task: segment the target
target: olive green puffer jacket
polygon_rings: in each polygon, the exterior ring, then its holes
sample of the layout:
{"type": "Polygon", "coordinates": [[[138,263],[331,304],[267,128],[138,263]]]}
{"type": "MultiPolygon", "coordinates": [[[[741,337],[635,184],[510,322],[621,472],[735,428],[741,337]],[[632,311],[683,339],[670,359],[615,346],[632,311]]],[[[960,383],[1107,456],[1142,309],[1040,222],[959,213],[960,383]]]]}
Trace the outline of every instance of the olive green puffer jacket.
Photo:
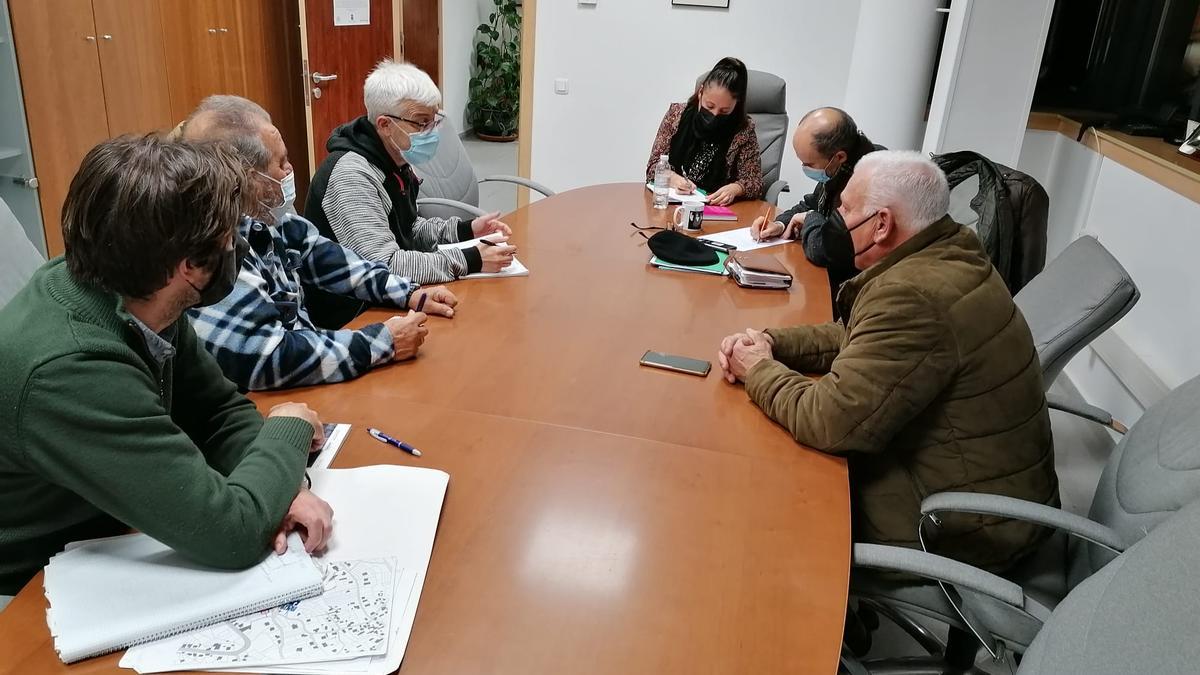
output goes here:
{"type": "MultiPolygon", "coordinates": [[[[746,388],[751,398],[773,419],[788,428],[798,443],[848,458],[855,515],[854,540],[916,547],[920,501],[928,495],[949,490],[1006,495],[1045,504],[1058,504],[1050,427],[1039,362],[1028,326],[974,233],[946,217],[911,238],[875,265],[844,284],[837,296],[847,323],[768,330],[774,341],[774,360],[759,361],[746,376],[746,388]],[[824,375],[815,380],[801,372],[824,375]]],[[[1045,530],[1016,521],[975,515],[947,515],[931,550],[992,570],[1006,569],[1039,543],[1045,530]]]]}

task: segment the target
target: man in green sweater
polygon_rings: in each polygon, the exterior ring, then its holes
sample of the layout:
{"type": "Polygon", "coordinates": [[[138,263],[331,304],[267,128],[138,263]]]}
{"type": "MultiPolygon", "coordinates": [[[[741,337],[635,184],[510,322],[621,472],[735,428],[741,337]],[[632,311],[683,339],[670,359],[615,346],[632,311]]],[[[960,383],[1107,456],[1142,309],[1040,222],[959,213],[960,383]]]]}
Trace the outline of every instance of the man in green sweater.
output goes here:
{"type": "Polygon", "coordinates": [[[214,146],[195,146],[149,137],[109,140],[90,151],[73,180],[62,212],[66,257],[48,261],[0,313],[0,596],[15,594],[66,542],[140,530],[203,565],[240,569],[258,563],[290,530],[300,529],[310,552],[322,548],[330,532],[332,512],[324,502],[301,487],[309,448],[323,436],[317,415],[301,403],[277,405],[265,420],[223,375],[183,317],[187,308],[215,303],[232,288],[246,244],[234,235],[242,213],[246,172],[229,152],[214,146]]]}

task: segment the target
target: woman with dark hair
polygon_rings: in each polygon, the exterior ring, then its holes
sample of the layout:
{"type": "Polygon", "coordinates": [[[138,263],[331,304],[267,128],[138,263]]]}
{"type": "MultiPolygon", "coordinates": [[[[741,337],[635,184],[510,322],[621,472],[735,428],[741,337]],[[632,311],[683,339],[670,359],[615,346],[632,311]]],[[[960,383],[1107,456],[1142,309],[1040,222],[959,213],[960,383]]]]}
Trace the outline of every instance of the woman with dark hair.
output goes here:
{"type": "Polygon", "coordinates": [[[668,155],[671,167],[670,186],[679,192],[690,193],[698,188],[708,193],[710,204],[727,205],[738,199],[759,199],[763,193],[761,160],[754,124],[746,112],[747,70],[743,62],[728,56],[718,62],[703,80],[687,103],[672,103],[663,119],[653,145],[647,168],[647,181],[653,181],[655,169],[661,155],[668,155]]]}

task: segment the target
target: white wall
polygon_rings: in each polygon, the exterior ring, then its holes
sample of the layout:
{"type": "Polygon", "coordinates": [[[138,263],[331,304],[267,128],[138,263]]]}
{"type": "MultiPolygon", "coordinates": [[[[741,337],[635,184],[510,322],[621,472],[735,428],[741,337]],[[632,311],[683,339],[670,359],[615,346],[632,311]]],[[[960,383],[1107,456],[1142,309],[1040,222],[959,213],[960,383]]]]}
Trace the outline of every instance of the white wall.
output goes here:
{"type": "Polygon", "coordinates": [[[444,0],[441,4],[442,18],[442,75],[443,107],[448,117],[459,131],[465,130],[465,110],[467,105],[473,41],[476,28],[481,23],[477,0],[444,0]]]}
{"type": "Polygon", "coordinates": [[[967,149],[975,150],[995,161],[1010,166],[1018,161],[1053,7],[1055,0],[953,0],[932,100],[923,151],[938,153],[967,149]]]}
{"type": "MultiPolygon", "coordinates": [[[[725,55],[742,58],[749,68],[775,73],[788,82],[788,108],[792,126],[804,112],[822,105],[843,104],[859,10],[859,0],[733,0],[730,10],[672,7],[670,0],[599,0],[596,6],[583,6],[572,0],[542,0],[537,5],[531,178],[559,191],[592,184],[642,180],[656,130],[669,103],[687,100],[697,76],[725,55]],[[569,78],[570,94],[565,96],[554,94],[554,79],[569,78]]],[[[813,183],[804,178],[790,145],[785,151],[781,177],[792,184],[793,193],[780,201],[789,202],[810,189],[813,183]]]]}
{"type": "Polygon", "coordinates": [[[941,0],[862,0],[855,36],[855,45],[849,71],[844,107],[854,111],[852,116],[873,142],[895,150],[920,149],[925,133],[929,88],[936,65],[935,58],[943,17],[935,11],[941,0]]]}
{"type": "Polygon", "coordinates": [[[1064,371],[1088,401],[1107,409],[1126,423],[1134,421],[1155,399],[1160,387],[1173,388],[1200,373],[1200,351],[1194,348],[1200,329],[1200,268],[1194,262],[1194,252],[1200,249],[1200,205],[1056,132],[1030,131],[1026,136],[1019,167],[1042,182],[1051,196],[1049,258],[1083,233],[1093,235],[1117,258],[1134,279],[1142,294],[1139,303],[1098,342],[1099,350],[1085,348],[1064,371]]]}

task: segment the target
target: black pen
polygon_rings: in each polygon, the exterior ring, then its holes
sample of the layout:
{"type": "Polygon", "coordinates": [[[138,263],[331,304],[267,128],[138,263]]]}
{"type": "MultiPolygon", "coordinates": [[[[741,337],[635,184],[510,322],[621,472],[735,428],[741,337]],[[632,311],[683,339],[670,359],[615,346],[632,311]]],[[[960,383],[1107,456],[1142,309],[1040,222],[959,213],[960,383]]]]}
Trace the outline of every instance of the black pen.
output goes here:
{"type": "Polygon", "coordinates": [[[421,312],[428,297],[428,291],[427,293],[422,294],[418,301],[418,303],[414,310],[417,312],[421,312]]]}

